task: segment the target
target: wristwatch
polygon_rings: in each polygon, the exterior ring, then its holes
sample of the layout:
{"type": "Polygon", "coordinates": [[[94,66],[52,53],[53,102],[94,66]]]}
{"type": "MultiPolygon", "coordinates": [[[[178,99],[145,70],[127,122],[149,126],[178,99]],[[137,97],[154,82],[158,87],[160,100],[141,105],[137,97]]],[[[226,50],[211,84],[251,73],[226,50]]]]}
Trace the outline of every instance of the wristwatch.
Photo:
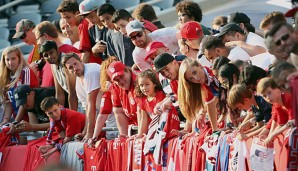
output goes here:
{"type": "Polygon", "coordinates": [[[176,101],[176,99],[174,95],[171,95],[170,97],[170,101],[173,103],[177,102],[176,101]]]}

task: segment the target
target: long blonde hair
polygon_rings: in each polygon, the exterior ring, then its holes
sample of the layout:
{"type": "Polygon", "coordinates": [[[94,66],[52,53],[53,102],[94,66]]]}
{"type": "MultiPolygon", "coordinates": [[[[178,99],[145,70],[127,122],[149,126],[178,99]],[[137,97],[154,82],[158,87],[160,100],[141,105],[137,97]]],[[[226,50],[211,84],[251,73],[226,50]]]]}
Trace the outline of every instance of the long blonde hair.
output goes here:
{"type": "Polygon", "coordinates": [[[100,83],[101,89],[103,92],[108,91],[107,86],[106,88],[107,81],[110,81],[111,82],[110,78],[107,73],[107,70],[110,64],[115,61],[118,61],[117,57],[113,56],[110,56],[109,58],[102,62],[101,66],[100,77],[100,83]]]}
{"type": "Polygon", "coordinates": [[[18,47],[14,46],[10,46],[10,47],[5,48],[2,54],[0,64],[0,90],[1,94],[8,89],[14,87],[19,78],[24,67],[28,66],[27,62],[25,60],[21,51],[18,47]],[[14,75],[15,77],[15,79],[11,81],[10,77],[11,73],[11,70],[6,66],[5,61],[6,60],[5,57],[9,54],[14,52],[16,52],[18,57],[19,57],[19,65],[14,75]]]}
{"type": "Polygon", "coordinates": [[[186,58],[181,64],[179,69],[178,88],[178,98],[179,106],[181,110],[182,113],[187,120],[191,121],[195,120],[196,116],[196,114],[203,105],[202,99],[201,84],[193,83],[188,81],[185,77],[185,73],[189,67],[195,66],[199,66],[198,62],[192,59],[188,58],[186,58]]]}

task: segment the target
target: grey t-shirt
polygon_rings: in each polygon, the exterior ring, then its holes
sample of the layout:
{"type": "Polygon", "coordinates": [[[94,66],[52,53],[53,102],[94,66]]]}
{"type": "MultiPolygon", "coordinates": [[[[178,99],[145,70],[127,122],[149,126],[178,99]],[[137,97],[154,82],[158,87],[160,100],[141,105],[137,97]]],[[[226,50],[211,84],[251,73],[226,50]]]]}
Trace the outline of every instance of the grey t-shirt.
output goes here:
{"type": "Polygon", "coordinates": [[[74,171],[82,171],[83,169],[83,160],[81,159],[79,159],[79,157],[76,152],[78,150],[79,152],[77,153],[81,153],[84,148],[84,143],[82,142],[71,142],[64,144],[61,149],[61,153],[60,158],[61,164],[66,165],[66,166],[71,168],[74,171]]]}
{"type": "Polygon", "coordinates": [[[117,31],[109,29],[107,33],[107,52],[109,56],[114,56],[118,57],[118,59],[126,65],[131,67],[134,63],[132,55],[132,53],[135,47],[131,40],[126,36],[125,36],[121,33],[117,31]]]}

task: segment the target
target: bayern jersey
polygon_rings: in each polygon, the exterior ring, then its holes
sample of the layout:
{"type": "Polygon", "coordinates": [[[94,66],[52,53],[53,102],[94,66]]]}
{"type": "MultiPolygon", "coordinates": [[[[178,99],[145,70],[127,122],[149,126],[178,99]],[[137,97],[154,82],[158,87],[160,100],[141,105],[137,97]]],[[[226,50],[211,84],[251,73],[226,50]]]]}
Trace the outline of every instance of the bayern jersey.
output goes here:
{"type": "MultiPolygon", "coordinates": [[[[31,88],[34,88],[39,86],[38,81],[33,71],[27,66],[25,66],[21,72],[20,76],[14,86],[12,86],[8,89],[6,93],[7,97],[7,100],[12,103],[13,112],[16,116],[18,109],[16,106],[16,103],[14,95],[14,91],[16,87],[23,84],[30,85],[31,88]]],[[[16,78],[13,76],[11,76],[11,82],[18,78],[16,78]]]]}

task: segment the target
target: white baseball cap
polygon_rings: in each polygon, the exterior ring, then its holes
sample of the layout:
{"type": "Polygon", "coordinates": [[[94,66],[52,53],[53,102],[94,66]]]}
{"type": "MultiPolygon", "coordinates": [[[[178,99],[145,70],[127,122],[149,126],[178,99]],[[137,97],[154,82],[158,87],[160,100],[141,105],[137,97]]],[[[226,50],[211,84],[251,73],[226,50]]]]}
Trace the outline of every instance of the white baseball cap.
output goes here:
{"type": "Polygon", "coordinates": [[[136,32],[142,32],[144,30],[144,26],[143,23],[137,20],[132,20],[134,21],[130,21],[126,26],[127,35],[129,36],[131,33],[136,32]]]}

